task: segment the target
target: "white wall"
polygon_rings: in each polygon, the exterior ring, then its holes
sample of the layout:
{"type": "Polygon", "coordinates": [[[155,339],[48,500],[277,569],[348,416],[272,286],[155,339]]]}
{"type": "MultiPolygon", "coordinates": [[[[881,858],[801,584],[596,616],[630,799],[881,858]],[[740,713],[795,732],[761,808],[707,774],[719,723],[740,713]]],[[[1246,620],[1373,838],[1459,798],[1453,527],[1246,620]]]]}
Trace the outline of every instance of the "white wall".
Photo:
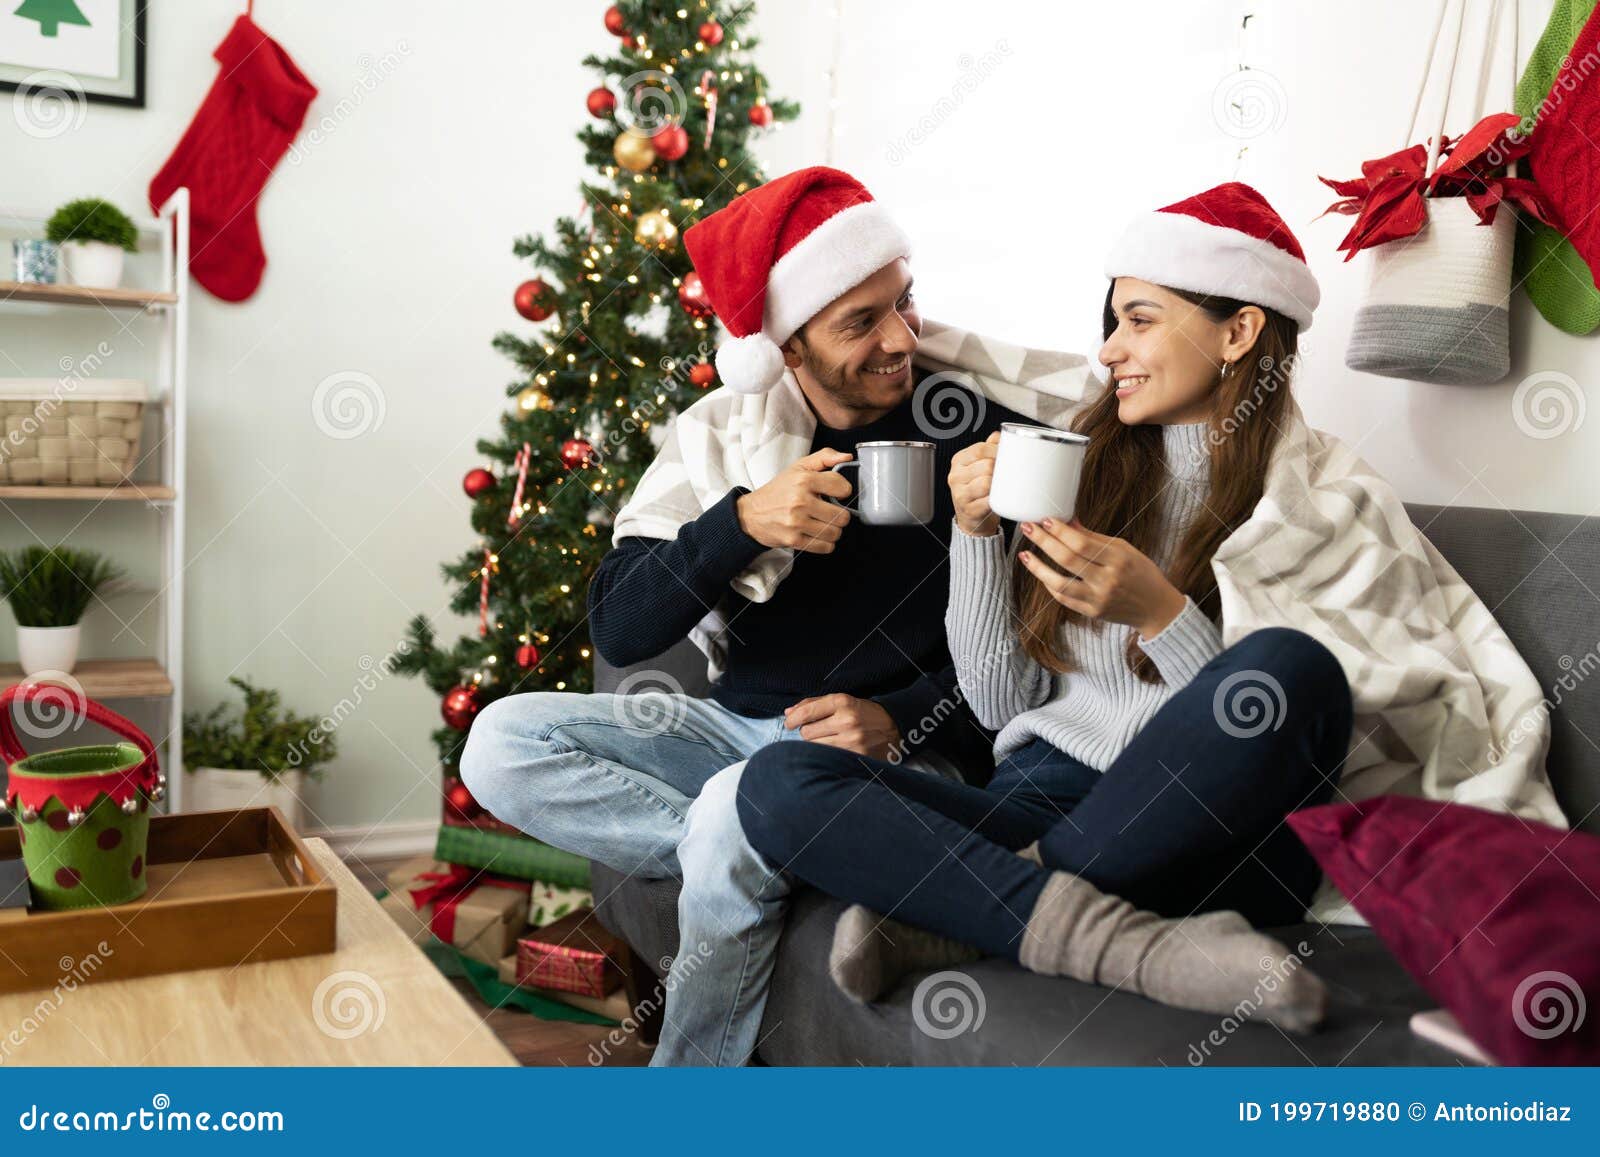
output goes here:
{"type": "MultiPolygon", "coordinates": [[[[497,329],[518,326],[508,295],[526,268],[509,255],[511,240],[578,208],[584,92],[595,82],[577,61],[607,44],[599,4],[261,1],[256,14],[322,89],[311,118],[334,117],[326,137],[274,176],[259,207],[270,264],[259,294],[237,307],[197,294],[193,325],[186,695],[195,707],[214,701],[233,672],[282,688],[294,708],[321,714],[355,693],[365,657],[382,658],[416,611],[435,615],[446,638],[471,623],[448,618],[437,566],[472,542],[459,478],[477,460],[473,440],[494,434],[512,369],[488,345],[497,329]],[[383,393],[382,427],[343,442],[319,434],[310,402],[318,381],[345,370],[370,374],[383,393]]],[[[1433,4],[1125,0],[1117,5],[885,0],[764,0],[762,63],[775,91],[804,101],[807,113],[765,145],[771,174],[827,159],[860,175],[914,234],[919,292],[926,313],[1022,341],[1082,347],[1098,317],[1103,246],[1126,217],[1235,176],[1258,185],[1298,231],[1324,289],[1298,393],[1311,421],[1348,439],[1410,499],[1591,513],[1600,503],[1600,477],[1584,468],[1600,448],[1600,419],[1546,441],[1521,434],[1510,410],[1515,384],[1534,371],[1561,370],[1585,385],[1597,365],[1592,343],[1558,334],[1516,299],[1512,377],[1493,388],[1432,387],[1348,373],[1341,360],[1363,274],[1333,251],[1349,219],[1312,220],[1333,198],[1315,176],[1353,176],[1361,160],[1398,148],[1433,4]],[[1240,56],[1271,76],[1269,130],[1242,143],[1220,128],[1213,96],[1235,73],[1240,56]],[[1252,8],[1251,32],[1241,44],[1238,22],[1252,8]]],[[[196,0],[153,12],[149,108],[136,112],[93,106],[81,127],[38,141],[0,116],[0,205],[42,207],[96,192],[134,208],[214,76],[210,52],[242,5],[196,0]]],[[[437,814],[437,775],[426,735],[438,717],[435,696],[418,681],[390,680],[370,694],[338,734],[343,756],[310,805],[329,826],[427,819],[437,814]]],[[[0,374],[54,374],[61,345],[103,337],[98,320],[53,314],[24,329],[0,327],[0,374]]],[[[119,517],[17,507],[41,537],[137,553],[136,524],[119,517]]],[[[140,654],[140,644],[99,611],[94,653],[140,654]]],[[[134,323],[106,374],[143,374],[134,323]]],[[[1523,45],[1532,44],[1550,0],[1529,0],[1523,45]]],[[[27,536],[0,518],[7,546],[27,536]]]]}

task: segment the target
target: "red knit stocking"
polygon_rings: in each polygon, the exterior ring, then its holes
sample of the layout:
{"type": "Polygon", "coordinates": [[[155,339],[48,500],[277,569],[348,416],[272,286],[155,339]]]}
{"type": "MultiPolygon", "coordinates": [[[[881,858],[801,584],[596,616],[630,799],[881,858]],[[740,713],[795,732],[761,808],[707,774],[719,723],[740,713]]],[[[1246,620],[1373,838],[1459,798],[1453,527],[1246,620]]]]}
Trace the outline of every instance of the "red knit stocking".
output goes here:
{"type": "Polygon", "coordinates": [[[317,91],[278,43],[242,14],[213,54],[222,68],[176,148],[149,187],[151,210],[157,210],[180,185],[189,187],[191,199],[191,273],[208,291],[227,301],[248,299],[259,284],[266,262],[254,205],[270,173],[285,153],[317,91]]]}

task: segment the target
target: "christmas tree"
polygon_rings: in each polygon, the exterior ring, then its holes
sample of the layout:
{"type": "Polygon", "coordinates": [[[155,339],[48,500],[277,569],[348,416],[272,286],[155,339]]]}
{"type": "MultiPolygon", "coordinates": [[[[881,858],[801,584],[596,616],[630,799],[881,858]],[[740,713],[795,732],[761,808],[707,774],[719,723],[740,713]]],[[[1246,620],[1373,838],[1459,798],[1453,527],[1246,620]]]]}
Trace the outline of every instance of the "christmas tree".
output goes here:
{"type": "Polygon", "coordinates": [[[89,26],[90,22],[72,0],[26,0],[14,11],[13,15],[38,21],[40,34],[45,37],[57,37],[60,24],[89,26]]]}
{"type": "Polygon", "coordinates": [[[514,290],[514,309],[537,329],[500,333],[493,342],[519,370],[497,438],[476,443],[486,461],[463,479],[479,544],[441,570],[453,591],[451,610],[478,618],[478,629],[445,648],[425,615],[412,619],[395,670],[421,676],[441,697],[444,726],[432,733],[446,774],[454,774],[468,727],[481,707],[507,694],[543,690],[590,691],[593,656],[586,628],[586,593],[591,572],[609,547],[611,522],[656,450],[653,437],[677,411],[714,386],[714,318],[679,240],[681,231],[765,179],[748,146],[752,133],[798,114],[798,105],[770,98],[749,56],[758,42],[745,31],[753,9],[707,0],[629,0],[605,10],[605,27],[620,40],[616,54],[583,60],[607,80],[587,95],[590,122],[578,134],[597,178],[581,182],[584,210],[556,222],[553,238],[522,237],[513,248],[537,273],[514,290]]]}

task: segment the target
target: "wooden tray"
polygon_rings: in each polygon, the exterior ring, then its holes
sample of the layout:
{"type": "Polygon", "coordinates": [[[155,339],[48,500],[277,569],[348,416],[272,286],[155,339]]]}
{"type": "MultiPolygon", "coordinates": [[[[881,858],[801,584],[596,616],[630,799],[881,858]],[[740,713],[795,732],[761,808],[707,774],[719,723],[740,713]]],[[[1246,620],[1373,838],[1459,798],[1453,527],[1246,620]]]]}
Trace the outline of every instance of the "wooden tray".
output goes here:
{"type": "MultiPolygon", "coordinates": [[[[151,816],[147,868],[149,879],[146,895],[131,903],[110,907],[60,911],[0,909],[0,993],[220,967],[335,951],[337,892],[275,807],[151,816]]],[[[0,828],[0,860],[21,858],[17,828],[0,828]]]]}

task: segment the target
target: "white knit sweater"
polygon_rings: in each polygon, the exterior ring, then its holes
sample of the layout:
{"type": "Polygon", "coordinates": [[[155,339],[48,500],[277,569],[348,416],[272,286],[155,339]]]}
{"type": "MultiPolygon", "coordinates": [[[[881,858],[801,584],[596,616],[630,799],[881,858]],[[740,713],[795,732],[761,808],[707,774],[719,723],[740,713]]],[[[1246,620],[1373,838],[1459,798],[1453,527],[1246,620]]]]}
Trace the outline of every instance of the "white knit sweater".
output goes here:
{"type": "MultiPolygon", "coordinates": [[[[1111,623],[1065,624],[1062,630],[1076,669],[1056,676],[1027,656],[1020,646],[1008,578],[1013,564],[1002,535],[970,536],[955,527],[951,539],[951,575],[946,627],[962,693],[983,726],[999,731],[994,751],[997,761],[1037,736],[1099,771],[1106,769],[1172,694],[1183,687],[1222,647],[1221,632],[1190,598],[1179,616],[1156,636],[1139,642],[1164,679],[1160,684],[1143,683],[1128,669],[1124,647],[1133,628],[1111,623]]],[[[1185,529],[1196,516],[1204,517],[1209,486],[1206,423],[1163,426],[1169,481],[1160,496],[1163,532],[1153,560],[1165,569],[1185,529]]]]}

